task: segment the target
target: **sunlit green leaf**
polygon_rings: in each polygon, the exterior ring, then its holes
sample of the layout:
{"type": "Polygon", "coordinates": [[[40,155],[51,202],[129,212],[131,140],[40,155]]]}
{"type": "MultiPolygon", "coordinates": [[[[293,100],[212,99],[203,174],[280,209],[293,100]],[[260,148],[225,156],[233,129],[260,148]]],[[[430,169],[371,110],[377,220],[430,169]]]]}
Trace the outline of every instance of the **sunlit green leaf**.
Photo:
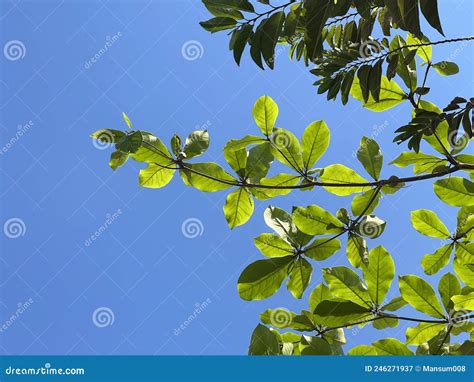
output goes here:
{"type": "Polygon", "coordinates": [[[421,312],[437,318],[444,318],[443,309],[432,287],[426,281],[415,275],[399,276],[399,286],[402,298],[406,301],[414,308],[421,312]]]}

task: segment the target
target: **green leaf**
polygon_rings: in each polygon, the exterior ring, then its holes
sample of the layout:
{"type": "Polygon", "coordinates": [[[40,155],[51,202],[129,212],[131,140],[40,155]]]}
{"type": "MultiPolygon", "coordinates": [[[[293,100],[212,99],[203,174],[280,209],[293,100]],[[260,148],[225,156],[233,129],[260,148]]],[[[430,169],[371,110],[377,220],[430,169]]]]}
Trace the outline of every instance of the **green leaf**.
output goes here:
{"type": "Polygon", "coordinates": [[[473,264],[474,262],[474,242],[458,241],[455,245],[455,255],[458,260],[463,264],[473,264]]]}
{"type": "Polygon", "coordinates": [[[438,9],[437,0],[420,0],[420,5],[421,11],[425,18],[432,27],[439,31],[443,35],[444,35],[438,13],[438,9]]]}
{"type": "Polygon", "coordinates": [[[252,334],[248,354],[251,355],[275,355],[280,354],[280,345],[275,333],[263,325],[259,324],[255,329],[252,334]]]}
{"type": "Polygon", "coordinates": [[[252,195],[244,188],[240,188],[227,195],[226,202],[223,208],[225,217],[231,229],[246,223],[252,215],[254,210],[254,203],[252,195]]]}
{"type": "Polygon", "coordinates": [[[210,6],[226,8],[227,9],[235,9],[247,12],[253,12],[255,11],[253,5],[247,0],[203,0],[203,2],[206,6],[206,7],[210,5],[210,6]]]}
{"type": "Polygon", "coordinates": [[[141,146],[143,142],[143,137],[141,131],[136,131],[125,135],[118,139],[115,146],[117,150],[124,152],[131,153],[135,153],[141,146]]]}
{"type": "Polygon", "coordinates": [[[474,264],[462,264],[459,260],[455,258],[453,262],[454,271],[461,281],[462,281],[467,285],[474,288],[474,264]]]}
{"type": "Polygon", "coordinates": [[[441,158],[432,155],[428,155],[421,152],[403,152],[394,160],[389,164],[393,164],[398,167],[405,167],[414,164],[414,174],[431,173],[436,168],[440,166],[445,165],[449,162],[441,158]]]}
{"type": "Polygon", "coordinates": [[[347,257],[350,263],[354,267],[360,267],[361,263],[368,261],[368,251],[367,244],[365,239],[355,234],[349,234],[346,250],[347,257]]]}
{"type": "Polygon", "coordinates": [[[344,184],[351,183],[356,185],[352,186],[336,186],[332,185],[323,187],[329,192],[339,196],[346,196],[354,193],[366,191],[370,189],[370,186],[357,185],[367,183],[368,181],[362,177],[353,170],[341,164],[334,164],[324,168],[324,170],[320,178],[321,182],[335,184],[344,184]]]}
{"type": "Polygon", "coordinates": [[[237,23],[235,19],[228,17],[216,17],[209,20],[202,22],[199,23],[204,29],[212,33],[214,33],[223,30],[230,29],[236,26],[237,23]]]}
{"type": "Polygon", "coordinates": [[[299,257],[293,262],[291,270],[289,275],[289,279],[287,283],[287,288],[292,294],[295,298],[300,299],[307,287],[310,281],[312,273],[312,266],[308,261],[301,257],[299,257]]]}
{"type": "Polygon", "coordinates": [[[370,215],[375,209],[378,205],[381,198],[381,193],[374,189],[368,191],[361,194],[356,195],[353,199],[351,204],[351,208],[352,212],[355,216],[363,215],[370,215]]]}
{"type": "Polygon", "coordinates": [[[217,164],[212,162],[203,162],[205,163],[186,164],[186,169],[180,170],[180,174],[185,184],[193,187],[201,191],[208,192],[214,192],[232,187],[235,182],[235,179],[217,164]]]}
{"type": "Polygon", "coordinates": [[[123,112],[122,111],[122,116],[125,122],[130,129],[134,128],[133,127],[131,122],[128,116],[123,112]]]}
{"type": "Polygon", "coordinates": [[[332,353],[331,348],[328,342],[321,338],[317,337],[303,336],[300,343],[300,347],[301,355],[331,355],[332,353]]]}
{"type": "Polygon", "coordinates": [[[311,169],[317,161],[318,161],[328,148],[330,140],[330,132],[325,122],[321,120],[319,120],[308,125],[303,133],[301,142],[302,146],[303,165],[306,170],[311,169]]]}
{"type": "Polygon", "coordinates": [[[399,286],[402,298],[417,310],[421,312],[437,318],[444,318],[443,309],[438,299],[437,298],[433,289],[428,283],[419,277],[414,275],[408,275],[399,277],[399,286]]]}
{"type": "Polygon", "coordinates": [[[439,218],[434,211],[429,210],[425,209],[420,209],[411,212],[411,222],[414,228],[420,233],[427,236],[437,238],[445,239],[449,237],[450,233],[448,229],[444,224],[439,218]]]}
{"type": "Polygon", "coordinates": [[[237,150],[224,150],[224,156],[227,162],[231,167],[239,176],[244,177],[245,175],[245,170],[247,163],[247,150],[244,148],[237,150]]]}
{"type": "MultiPolygon", "coordinates": [[[[418,56],[426,63],[431,62],[432,54],[432,46],[430,45],[425,45],[414,48],[407,48],[411,50],[415,49],[418,56]]],[[[429,41],[425,36],[421,39],[417,38],[411,34],[408,34],[406,42],[407,42],[407,45],[419,45],[425,43],[429,43],[429,41]]]]}
{"type": "Polygon", "coordinates": [[[376,349],[378,355],[400,355],[402,356],[413,355],[413,352],[404,344],[397,340],[393,338],[388,338],[386,339],[378,340],[371,345],[376,349]]]}
{"type": "Polygon", "coordinates": [[[408,31],[412,33],[417,36],[421,36],[419,17],[418,0],[398,0],[398,6],[400,10],[400,14],[402,15],[403,22],[408,31]]]}
{"type": "Polygon", "coordinates": [[[381,307],[381,310],[384,311],[395,311],[401,308],[407,304],[407,302],[401,297],[395,297],[389,302],[381,307]]]}
{"type": "Polygon", "coordinates": [[[261,178],[265,177],[268,171],[273,160],[273,157],[271,149],[271,145],[268,141],[264,143],[260,144],[253,147],[249,150],[249,154],[247,160],[246,169],[245,173],[252,183],[258,183],[261,178]]]}
{"type": "Polygon", "coordinates": [[[272,134],[276,121],[279,112],[278,107],[274,100],[270,96],[264,95],[257,100],[254,105],[252,113],[254,118],[255,122],[265,136],[268,137],[272,134]]]}
{"type": "Polygon", "coordinates": [[[372,324],[374,329],[380,330],[384,329],[397,327],[399,323],[399,320],[395,318],[384,317],[373,321],[372,324]]]}
{"type": "Polygon", "coordinates": [[[441,300],[447,312],[450,312],[453,308],[453,303],[451,300],[452,297],[461,293],[461,287],[460,283],[454,274],[450,273],[446,273],[446,274],[442,276],[439,282],[438,286],[438,290],[441,297],[441,300]]]}
{"type": "Polygon", "coordinates": [[[377,355],[377,350],[373,346],[367,345],[358,345],[348,351],[347,355],[354,356],[368,356],[377,355]]]}
{"type": "Polygon", "coordinates": [[[305,208],[303,207],[296,207],[293,211],[293,220],[299,230],[309,235],[328,234],[341,232],[343,229],[343,224],[333,215],[324,209],[316,205],[311,205],[305,208]]]}
{"type": "Polygon", "coordinates": [[[459,72],[459,68],[457,64],[453,62],[443,61],[431,65],[436,70],[438,74],[445,76],[448,76],[456,74],[459,72]]]}
{"type": "Polygon", "coordinates": [[[174,134],[170,142],[170,146],[174,155],[177,157],[181,155],[182,149],[182,142],[180,137],[176,134],[174,134]]]}
{"type": "Polygon", "coordinates": [[[379,102],[376,102],[370,94],[368,100],[369,101],[365,102],[360,88],[359,79],[355,76],[350,92],[351,96],[358,100],[363,102],[363,108],[364,107],[375,112],[379,112],[387,110],[399,104],[405,100],[406,96],[403,91],[397,83],[388,79],[386,76],[382,76],[380,88],[381,87],[379,98],[379,102]]]}
{"type": "Polygon", "coordinates": [[[265,139],[261,137],[252,135],[248,135],[240,139],[233,139],[228,142],[227,143],[224,148],[224,153],[244,149],[248,146],[263,143],[265,142],[265,139]]]}
{"type": "Polygon", "coordinates": [[[285,19],[285,14],[282,10],[281,12],[276,12],[266,19],[264,24],[262,24],[261,49],[262,55],[266,63],[270,69],[274,69],[275,53],[275,47],[277,43],[282,29],[283,23],[285,19]]]}
{"type": "Polygon", "coordinates": [[[272,186],[269,188],[259,188],[255,187],[251,189],[252,192],[256,198],[260,200],[264,200],[275,197],[275,196],[286,195],[291,192],[291,188],[278,188],[281,187],[290,187],[295,186],[299,183],[300,177],[299,175],[287,174],[282,173],[270,178],[262,178],[259,183],[265,186],[272,186]]]}
{"type": "Polygon", "coordinates": [[[316,0],[312,1],[305,1],[303,4],[303,11],[305,14],[305,25],[306,31],[304,35],[304,43],[306,47],[308,58],[311,60],[318,58],[321,54],[323,50],[323,39],[322,34],[324,27],[324,25],[331,14],[331,11],[334,5],[332,3],[325,0],[316,0]]]}
{"type": "Polygon", "coordinates": [[[297,171],[302,169],[303,165],[303,161],[302,150],[299,142],[297,138],[293,133],[288,130],[281,128],[275,128],[273,134],[271,138],[272,142],[272,151],[274,156],[282,163],[289,166],[297,171]]]}
{"type": "Polygon", "coordinates": [[[319,303],[332,297],[330,290],[327,286],[321,283],[311,292],[309,299],[309,308],[312,313],[315,309],[319,303]]]}
{"type": "Polygon", "coordinates": [[[294,250],[290,244],[277,235],[267,233],[263,233],[254,239],[254,244],[260,251],[264,256],[272,258],[277,257],[283,257],[291,255],[294,253],[294,250]]]}
{"type": "Polygon", "coordinates": [[[449,205],[462,207],[474,205],[474,183],[473,183],[467,179],[459,177],[449,177],[451,178],[440,179],[434,182],[434,190],[437,196],[444,202],[449,205]]]}
{"type": "Polygon", "coordinates": [[[120,151],[116,151],[111,154],[110,162],[109,160],[109,165],[114,171],[118,168],[122,166],[127,160],[129,156],[129,153],[124,153],[120,151]]]}
{"type": "Polygon", "coordinates": [[[240,65],[241,58],[253,30],[253,26],[250,24],[245,24],[239,29],[235,31],[236,35],[235,40],[233,47],[233,54],[235,62],[240,65]]]}
{"type": "MultiPolygon", "coordinates": [[[[130,155],[135,161],[140,162],[144,162],[154,164],[158,164],[164,166],[169,167],[173,157],[161,140],[151,134],[142,132],[142,135],[144,139],[141,147],[135,152],[130,155]]],[[[174,167],[174,163],[172,166],[174,167]]]]}
{"type": "Polygon", "coordinates": [[[201,155],[208,149],[209,145],[209,133],[205,130],[197,130],[188,135],[186,139],[185,145],[183,151],[186,155],[186,159],[188,159],[201,155]]]}
{"type": "Polygon", "coordinates": [[[452,252],[453,248],[453,244],[444,245],[436,250],[435,253],[431,254],[424,255],[421,261],[421,264],[424,270],[427,275],[432,275],[436,273],[443,268],[449,263],[450,256],[452,252]]]}
{"type": "Polygon", "coordinates": [[[266,260],[259,260],[247,266],[241,274],[238,280],[238,291],[241,298],[248,301],[253,300],[259,300],[267,298],[274,294],[279,288],[288,275],[289,265],[293,262],[294,258],[293,256],[285,256],[287,257],[274,258],[266,260]]]}
{"type": "Polygon", "coordinates": [[[368,263],[360,265],[367,285],[369,294],[373,303],[380,305],[384,300],[393,280],[395,272],[395,266],[392,258],[386,249],[382,246],[378,246],[370,251],[368,257],[368,263]]]}
{"type": "Polygon", "coordinates": [[[332,294],[337,297],[342,299],[349,300],[364,307],[372,308],[371,300],[366,287],[356,273],[347,267],[333,267],[323,269],[323,276],[330,289],[332,294]]]}
{"type": "Polygon", "coordinates": [[[409,345],[420,345],[427,342],[437,335],[441,330],[445,329],[446,324],[442,323],[432,323],[422,322],[415,327],[407,329],[406,334],[407,341],[405,342],[409,345]]]}
{"type": "Polygon", "coordinates": [[[331,326],[349,325],[347,324],[355,323],[373,318],[373,315],[369,308],[357,304],[353,302],[339,299],[332,299],[330,300],[325,300],[319,303],[315,308],[314,313],[319,321],[325,325],[331,326]]]}
{"type": "Polygon", "coordinates": [[[294,224],[291,215],[285,211],[277,207],[269,206],[264,213],[264,217],[265,223],[277,233],[281,237],[291,243],[298,245],[304,245],[310,241],[313,236],[307,235],[299,230],[294,224]]]}
{"type": "Polygon", "coordinates": [[[363,217],[360,221],[355,228],[357,233],[365,237],[373,239],[379,237],[383,233],[385,228],[386,222],[379,218],[373,215],[369,215],[363,217]]]}
{"type": "Polygon", "coordinates": [[[454,308],[456,311],[467,310],[473,311],[474,309],[474,292],[472,292],[465,295],[456,295],[451,298],[451,299],[454,304],[454,308]]]}
{"type": "Polygon", "coordinates": [[[335,239],[331,240],[327,238],[316,238],[309,246],[309,247],[304,250],[304,254],[308,257],[314,260],[319,261],[325,260],[331,256],[335,253],[340,250],[341,245],[339,240],[335,239]]]}
{"type": "Polygon", "coordinates": [[[378,180],[379,178],[383,162],[383,157],[382,153],[378,144],[374,139],[368,138],[364,136],[361,140],[359,148],[357,152],[357,157],[366,170],[373,179],[378,180]]]}
{"type": "MultiPolygon", "coordinates": [[[[172,169],[164,168],[159,165],[150,164],[144,169],[140,170],[139,175],[139,185],[148,188],[159,188],[163,187],[169,183],[173,177],[176,169],[172,169]]],[[[169,165],[172,165],[171,161],[169,165]]]]}

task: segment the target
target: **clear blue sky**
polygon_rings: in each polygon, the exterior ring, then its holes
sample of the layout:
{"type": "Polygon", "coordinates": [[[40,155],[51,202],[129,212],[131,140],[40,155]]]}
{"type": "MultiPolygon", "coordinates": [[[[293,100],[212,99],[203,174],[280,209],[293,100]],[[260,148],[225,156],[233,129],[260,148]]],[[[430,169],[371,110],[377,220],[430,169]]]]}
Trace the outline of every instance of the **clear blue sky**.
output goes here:
{"type": "MultiPolygon", "coordinates": [[[[271,95],[280,105],[278,124],[300,135],[307,123],[324,118],[332,131],[331,146],[319,164],[343,163],[363,172],[352,155],[362,135],[372,136],[375,131],[388,164],[403,148],[392,143],[394,130],[410,118],[408,104],[380,114],[364,110],[354,100],[345,107],[317,95],[307,68],[280,55],[274,71],[260,71],[245,54],[240,69],[233,63],[225,34],[210,35],[197,24],[208,16],[199,1],[78,1],[0,1],[1,47],[16,39],[25,47],[16,61],[1,55],[0,105],[2,146],[16,137],[15,142],[0,156],[1,192],[1,224],[14,217],[24,222],[18,238],[1,237],[0,322],[8,326],[0,332],[0,354],[244,354],[259,313],[270,307],[306,308],[310,287],[301,301],[294,300],[284,288],[268,300],[248,303],[238,299],[236,281],[243,267],[260,257],[251,238],[268,230],[261,215],[268,203],[259,202],[250,223],[230,232],[221,210],[227,192],[205,194],[185,187],[177,177],[163,190],[139,189],[137,178],[139,165],[131,162],[115,174],[107,165],[110,150],[98,150],[88,135],[99,128],[125,128],[120,112],[125,111],[137,128],[152,131],[167,142],[174,132],[183,135],[206,124],[211,136],[211,147],[203,159],[223,162],[220,149],[227,140],[258,132],[251,119],[251,106],[263,94],[271,95]],[[201,220],[203,234],[193,239],[183,236],[181,225],[190,217],[201,220]],[[195,40],[203,47],[194,61],[183,58],[182,45],[195,40]],[[198,304],[207,304],[177,336],[175,330],[187,320],[198,304]],[[105,222],[108,215],[114,221],[89,245],[84,244],[105,222]],[[30,301],[13,322],[7,320],[17,311],[17,304],[30,301]],[[93,312],[104,307],[103,311],[94,325],[93,312]],[[105,53],[99,53],[108,40],[112,44],[105,53]],[[87,64],[97,53],[96,63],[87,64]]],[[[382,238],[369,242],[370,247],[383,243],[395,258],[397,274],[422,273],[419,259],[441,243],[418,235],[409,224],[410,209],[433,208],[453,230],[456,209],[445,206],[434,196],[430,181],[409,187],[383,200],[376,213],[389,222],[382,238]]],[[[444,106],[456,95],[472,96],[473,47],[453,44],[434,48],[434,60],[456,60],[462,73],[449,79],[430,74],[429,85],[434,89],[427,99],[444,106]]],[[[441,1],[441,15],[447,37],[472,35],[472,1],[441,1]]],[[[288,197],[274,199],[271,203],[286,208],[317,203],[334,212],[351,200],[338,198],[318,189],[311,193],[293,193],[288,197]]],[[[386,333],[363,328],[356,336],[348,330],[347,337],[353,345],[388,336],[404,337],[404,325],[386,333]]],[[[343,250],[321,265],[348,265],[343,250]]],[[[411,171],[385,168],[384,175],[407,174],[411,171]]],[[[311,286],[321,282],[317,263],[311,286]]],[[[427,27],[431,40],[443,38],[427,27]]],[[[398,295],[396,282],[389,295],[398,295]]]]}

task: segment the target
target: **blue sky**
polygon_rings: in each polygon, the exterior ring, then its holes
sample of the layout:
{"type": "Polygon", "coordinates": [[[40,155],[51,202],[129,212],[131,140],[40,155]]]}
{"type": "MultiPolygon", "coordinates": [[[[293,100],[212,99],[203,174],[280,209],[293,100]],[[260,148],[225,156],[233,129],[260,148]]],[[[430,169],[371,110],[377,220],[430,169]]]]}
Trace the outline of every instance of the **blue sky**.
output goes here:
{"type": "MultiPolygon", "coordinates": [[[[209,17],[199,1],[143,0],[129,1],[0,1],[1,43],[4,48],[10,41],[21,41],[19,58],[13,61],[1,56],[0,105],[2,146],[15,137],[15,141],[0,157],[2,191],[0,197],[2,227],[11,218],[20,224],[19,238],[1,237],[0,266],[0,322],[9,324],[0,333],[0,354],[246,354],[251,332],[258,322],[258,315],[267,308],[284,306],[296,310],[305,309],[310,288],[299,302],[283,288],[269,300],[248,303],[239,299],[236,288],[237,276],[246,265],[260,257],[251,239],[267,231],[262,215],[269,202],[258,202],[250,223],[230,232],[221,210],[227,192],[205,194],[184,186],[178,177],[162,191],[138,188],[138,164],[131,162],[115,173],[107,166],[110,150],[101,150],[92,144],[89,134],[101,128],[125,128],[120,112],[127,112],[135,127],[153,132],[167,142],[175,132],[185,137],[190,131],[205,127],[211,132],[211,147],[202,160],[224,162],[220,151],[227,140],[258,132],[251,118],[251,106],[260,95],[269,94],[281,107],[277,124],[300,135],[308,123],[324,118],[332,132],[331,145],[319,164],[342,163],[364,172],[353,156],[362,135],[376,136],[388,164],[403,148],[392,143],[394,129],[409,121],[409,105],[403,105],[381,114],[364,110],[353,100],[346,107],[317,95],[307,68],[281,54],[273,71],[260,71],[245,54],[239,69],[228,50],[226,34],[209,35],[197,23],[209,17]],[[202,222],[201,234],[194,238],[184,237],[181,225],[190,218],[202,222]],[[183,50],[187,43],[198,47],[198,56],[184,57],[183,50]],[[85,243],[98,230],[104,230],[89,246],[85,243]],[[199,307],[192,322],[186,320],[199,307]],[[99,53],[108,40],[108,51],[99,53]],[[18,303],[24,308],[17,315],[18,303]],[[97,54],[95,64],[89,62],[97,54]]],[[[435,239],[423,238],[410,227],[410,209],[433,208],[452,230],[456,211],[435,198],[430,181],[413,185],[383,200],[376,214],[389,221],[383,237],[369,242],[370,248],[383,243],[395,259],[397,274],[421,273],[420,257],[441,244],[435,239]]],[[[456,95],[471,97],[473,53],[472,45],[453,44],[434,48],[434,60],[457,61],[462,73],[449,79],[430,74],[428,100],[444,106],[456,95]]],[[[471,1],[440,1],[442,20],[447,37],[472,35],[473,7],[471,1]]],[[[333,212],[351,201],[317,190],[274,199],[271,203],[284,208],[315,203],[333,212]]],[[[388,333],[366,329],[345,334],[354,346],[387,336],[404,337],[404,324],[388,333]]],[[[343,250],[320,265],[348,265],[343,250]]],[[[409,174],[410,170],[383,168],[385,176],[409,174]]],[[[321,282],[317,263],[311,286],[321,282]]],[[[434,30],[426,29],[431,40],[442,39],[434,30]]],[[[397,296],[396,282],[389,295],[397,296]]],[[[438,276],[428,278],[434,284],[438,276]]]]}

